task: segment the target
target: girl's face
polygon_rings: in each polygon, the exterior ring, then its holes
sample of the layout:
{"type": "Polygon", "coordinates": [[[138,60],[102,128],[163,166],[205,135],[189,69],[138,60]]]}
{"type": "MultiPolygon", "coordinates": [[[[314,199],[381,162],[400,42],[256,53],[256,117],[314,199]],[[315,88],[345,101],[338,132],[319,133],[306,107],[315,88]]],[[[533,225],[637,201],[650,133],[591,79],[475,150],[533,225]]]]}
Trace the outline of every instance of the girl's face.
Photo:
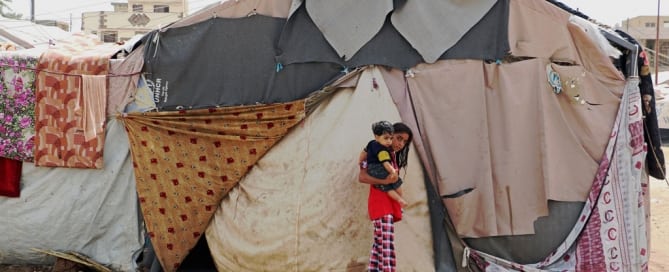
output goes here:
{"type": "Polygon", "coordinates": [[[398,132],[393,135],[392,142],[392,147],[395,152],[398,152],[404,148],[408,143],[409,138],[409,134],[405,132],[398,132]]]}

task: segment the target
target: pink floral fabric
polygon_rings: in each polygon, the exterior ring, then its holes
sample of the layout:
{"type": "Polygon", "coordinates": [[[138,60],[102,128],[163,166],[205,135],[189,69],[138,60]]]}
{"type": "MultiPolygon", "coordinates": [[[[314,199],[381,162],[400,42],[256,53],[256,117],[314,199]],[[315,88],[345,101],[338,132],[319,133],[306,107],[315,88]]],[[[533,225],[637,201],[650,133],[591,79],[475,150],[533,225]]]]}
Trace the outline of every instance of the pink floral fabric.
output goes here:
{"type": "Polygon", "coordinates": [[[4,55],[0,57],[0,102],[0,145],[0,157],[8,158],[20,161],[33,162],[33,157],[34,137],[35,133],[34,124],[34,118],[35,92],[34,88],[35,74],[35,69],[38,59],[32,56],[4,55]]]}

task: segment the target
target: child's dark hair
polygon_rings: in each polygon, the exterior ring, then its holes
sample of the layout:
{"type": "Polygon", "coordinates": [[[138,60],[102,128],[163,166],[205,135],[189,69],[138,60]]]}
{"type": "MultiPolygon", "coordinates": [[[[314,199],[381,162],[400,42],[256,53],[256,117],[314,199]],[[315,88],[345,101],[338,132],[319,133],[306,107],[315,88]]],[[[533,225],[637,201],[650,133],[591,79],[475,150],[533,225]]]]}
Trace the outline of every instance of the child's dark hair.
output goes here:
{"type": "Polygon", "coordinates": [[[404,123],[398,122],[393,125],[394,134],[395,133],[407,133],[408,137],[407,142],[403,149],[397,152],[396,153],[397,159],[397,163],[399,168],[404,168],[407,166],[408,162],[408,156],[410,144],[413,138],[413,134],[411,129],[406,125],[404,123]]]}
{"type": "Polygon", "coordinates": [[[394,132],[393,124],[387,121],[380,121],[372,124],[372,130],[374,134],[378,136],[386,134],[393,134],[394,132]]]}

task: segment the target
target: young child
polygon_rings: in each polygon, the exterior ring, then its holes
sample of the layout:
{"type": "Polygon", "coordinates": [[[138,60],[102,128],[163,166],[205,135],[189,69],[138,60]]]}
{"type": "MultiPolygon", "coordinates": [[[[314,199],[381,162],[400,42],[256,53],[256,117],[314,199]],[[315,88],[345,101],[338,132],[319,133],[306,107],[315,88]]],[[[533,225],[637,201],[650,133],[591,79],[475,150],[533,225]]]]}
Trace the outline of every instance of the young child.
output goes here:
{"type": "MultiPolygon", "coordinates": [[[[360,155],[359,161],[362,163],[367,163],[367,171],[369,175],[379,179],[384,179],[389,175],[394,177],[398,176],[398,171],[393,165],[395,156],[391,146],[394,131],[393,126],[389,121],[380,121],[372,124],[372,130],[374,134],[374,140],[370,141],[360,155]]],[[[391,198],[399,203],[403,208],[408,204],[402,197],[402,191],[400,187],[403,181],[398,177],[396,182],[389,184],[375,184],[373,186],[387,193],[391,198]]]]}

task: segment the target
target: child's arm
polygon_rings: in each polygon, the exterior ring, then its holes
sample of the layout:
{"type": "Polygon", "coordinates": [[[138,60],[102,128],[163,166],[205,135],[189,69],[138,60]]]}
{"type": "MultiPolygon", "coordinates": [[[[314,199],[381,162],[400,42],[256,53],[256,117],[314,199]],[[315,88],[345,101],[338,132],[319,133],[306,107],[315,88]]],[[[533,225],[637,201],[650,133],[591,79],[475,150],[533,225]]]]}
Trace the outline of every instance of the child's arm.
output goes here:
{"type": "Polygon", "coordinates": [[[384,163],[383,161],[383,165],[386,170],[389,174],[388,176],[391,177],[391,176],[393,177],[392,180],[396,180],[398,176],[397,173],[397,172],[390,162],[389,161],[385,161],[384,163]]]}

